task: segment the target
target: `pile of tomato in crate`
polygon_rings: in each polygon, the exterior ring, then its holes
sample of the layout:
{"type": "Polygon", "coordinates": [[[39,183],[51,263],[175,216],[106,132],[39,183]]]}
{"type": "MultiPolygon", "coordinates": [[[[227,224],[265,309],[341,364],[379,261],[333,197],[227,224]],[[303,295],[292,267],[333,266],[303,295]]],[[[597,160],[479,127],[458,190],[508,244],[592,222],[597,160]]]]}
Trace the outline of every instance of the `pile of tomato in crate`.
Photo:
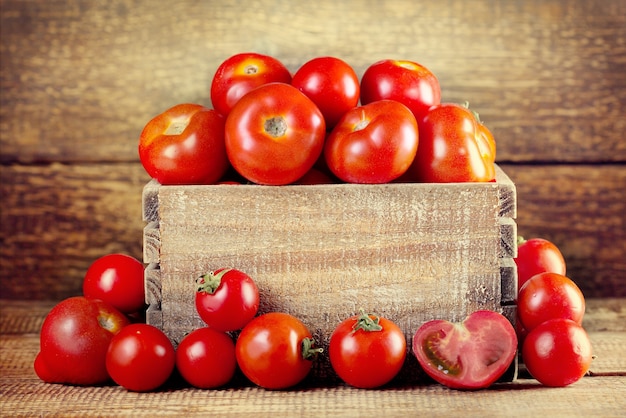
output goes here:
{"type": "MultiPolygon", "coordinates": [[[[584,297],[574,282],[565,275],[565,262],[557,247],[543,239],[520,241],[517,262],[519,281],[517,330],[501,313],[485,310],[476,311],[458,324],[435,318],[420,325],[409,342],[397,325],[373,312],[360,312],[337,323],[325,351],[318,347],[306,326],[296,316],[279,312],[259,314],[259,292],[253,277],[240,270],[225,268],[206,273],[197,281],[196,311],[206,326],[193,330],[175,347],[163,331],[144,322],[145,298],[143,263],[122,254],[104,255],[90,266],[83,281],[83,295],[63,300],[47,315],[41,330],[41,348],[33,367],[44,382],[80,385],[100,385],[111,381],[131,391],[153,391],[166,383],[176,371],[190,386],[206,389],[228,386],[238,370],[252,383],[267,389],[293,388],[306,378],[318,356],[327,356],[336,375],[348,385],[360,388],[383,387],[399,373],[408,354],[414,356],[425,373],[441,384],[455,389],[480,389],[494,384],[508,368],[520,349],[526,368],[533,377],[548,386],[565,386],[576,382],[588,371],[592,357],[590,341],[581,325],[585,307],[584,297]]],[[[360,79],[346,62],[332,57],[318,57],[302,65],[293,75],[274,57],[250,53],[231,56],[216,71],[211,90],[212,109],[198,104],[178,104],[147,122],[138,144],[140,159],[147,172],[162,185],[245,183],[280,186],[288,184],[422,182],[486,182],[495,180],[495,143],[490,132],[467,106],[440,102],[440,86],[434,74],[416,62],[385,60],[370,65],[360,79]]]]}

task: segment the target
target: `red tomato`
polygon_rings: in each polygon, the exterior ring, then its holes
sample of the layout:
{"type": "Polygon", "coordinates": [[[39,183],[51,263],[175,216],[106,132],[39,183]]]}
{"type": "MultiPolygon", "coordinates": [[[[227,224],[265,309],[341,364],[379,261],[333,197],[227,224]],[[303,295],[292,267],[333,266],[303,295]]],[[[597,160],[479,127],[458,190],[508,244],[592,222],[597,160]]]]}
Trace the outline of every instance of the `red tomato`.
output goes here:
{"type": "Polygon", "coordinates": [[[387,59],[376,62],[366,69],[361,79],[361,91],[360,100],[363,105],[376,101],[386,99],[395,100],[407,106],[413,113],[418,121],[423,118],[430,107],[439,104],[441,99],[441,91],[439,82],[434,74],[424,66],[408,60],[393,60],[387,59]]]}
{"type": "Polygon", "coordinates": [[[35,371],[41,380],[51,383],[63,383],[79,385],[93,385],[105,383],[110,379],[106,369],[105,361],[107,349],[113,336],[130,323],[125,315],[103,301],[81,297],[71,297],[60,302],[50,311],[43,322],[40,337],[40,352],[35,361],[35,371]]]}
{"type": "Polygon", "coordinates": [[[409,171],[415,181],[434,183],[467,182],[484,182],[495,181],[495,143],[492,136],[486,127],[479,122],[468,108],[460,105],[446,103],[434,106],[430,109],[422,120],[418,120],[419,132],[419,147],[414,161],[409,171]]]}
{"type": "Polygon", "coordinates": [[[238,365],[245,376],[252,382],[261,387],[268,389],[283,389],[294,386],[303,380],[308,374],[312,366],[312,361],[321,350],[313,347],[314,343],[310,331],[300,320],[286,313],[272,312],[254,318],[241,332],[236,343],[236,356],[238,365]]]}
{"type": "Polygon", "coordinates": [[[310,169],[305,175],[295,182],[294,184],[303,185],[328,184],[336,183],[335,179],[321,170],[314,168],[310,169]]]}
{"type": "Polygon", "coordinates": [[[226,122],[226,147],[228,156],[233,166],[243,177],[255,183],[270,185],[282,185],[292,183],[301,177],[312,168],[322,151],[325,137],[325,124],[323,116],[315,104],[307,97],[291,85],[282,83],[270,83],[257,88],[240,99],[228,115],[226,122]]]}
{"type": "Polygon", "coordinates": [[[238,330],[244,327],[257,313],[260,301],[258,288],[252,278],[243,272],[235,269],[220,269],[200,277],[195,298],[196,309],[201,319],[210,327],[225,332],[238,330]]]}
{"type": "Polygon", "coordinates": [[[518,254],[515,260],[518,272],[518,289],[521,289],[525,282],[538,273],[549,272],[566,275],[566,264],[563,255],[557,246],[548,240],[540,238],[534,238],[526,240],[522,237],[518,237],[518,254]]]}
{"type": "Polygon", "coordinates": [[[461,323],[453,323],[443,320],[434,320],[424,323],[417,331],[413,339],[413,351],[425,372],[438,382],[451,388],[462,389],[478,389],[488,387],[503,375],[515,357],[517,346],[517,340],[515,330],[509,321],[502,315],[493,311],[481,310],[471,314],[461,323]]]}
{"type": "Polygon", "coordinates": [[[185,336],[181,341],[176,350],[176,365],[177,369],[186,382],[197,388],[206,389],[218,388],[227,384],[233,378],[236,368],[235,344],[229,335],[211,328],[206,327],[195,330],[185,336]]]}
{"type": "Polygon", "coordinates": [[[582,327],[573,321],[566,319],[560,318],[544,322],[528,333],[524,341],[522,349],[522,358],[529,373],[543,385],[555,387],[561,387],[569,385],[577,381],[585,375],[589,369],[593,357],[591,344],[588,335],[582,327]]]}
{"type": "Polygon", "coordinates": [[[139,143],[139,156],[142,164],[149,175],[163,185],[174,184],[212,184],[216,182],[222,177],[229,167],[224,141],[224,118],[214,110],[195,104],[179,104],[158,115],[148,122],[141,133],[139,143]]]}
{"type": "Polygon", "coordinates": [[[392,380],[398,373],[403,366],[406,355],[406,339],[400,328],[394,323],[384,318],[366,314],[362,312],[360,316],[354,316],[340,323],[332,333],[329,343],[329,355],[331,364],[334,370],[343,381],[352,386],[360,388],[373,388],[381,386],[392,380]]]}
{"type": "Polygon", "coordinates": [[[324,117],[327,130],[332,129],[345,113],[357,105],[359,101],[360,90],[359,79],[353,68],[343,60],[333,57],[318,57],[307,62],[299,68],[293,77],[291,84],[305,94],[318,106],[324,117]]]}
{"type": "Polygon", "coordinates": [[[354,108],[346,113],[327,138],[324,150],[325,159],[330,170],[341,180],[352,183],[368,183],[377,184],[390,182],[404,174],[411,165],[418,149],[418,128],[415,118],[406,106],[391,100],[383,100],[354,108]]]}
{"type": "Polygon", "coordinates": [[[83,293],[85,297],[103,300],[122,312],[128,314],[136,313],[142,310],[145,305],[144,268],[142,263],[133,257],[123,254],[109,254],[99,258],[90,265],[83,280],[83,293]]]}
{"type": "Polygon", "coordinates": [[[526,282],[519,291],[517,302],[518,317],[524,329],[530,331],[541,323],[551,319],[560,318],[570,319],[580,325],[582,322],[585,310],[585,299],[579,287],[568,277],[554,273],[539,273],[526,282]]]}
{"type": "Polygon", "coordinates": [[[145,392],[156,389],[164,384],[173,372],[175,365],[175,349],[167,336],[160,330],[152,325],[138,323],[128,325],[112,338],[106,356],[106,367],[114,382],[130,391],[145,392]]]}
{"type": "Polygon", "coordinates": [[[282,62],[273,57],[256,53],[240,53],[230,57],[220,64],[212,80],[210,95],[213,106],[220,114],[227,116],[238,100],[250,91],[264,84],[274,82],[291,83],[291,74],[282,62]]]}

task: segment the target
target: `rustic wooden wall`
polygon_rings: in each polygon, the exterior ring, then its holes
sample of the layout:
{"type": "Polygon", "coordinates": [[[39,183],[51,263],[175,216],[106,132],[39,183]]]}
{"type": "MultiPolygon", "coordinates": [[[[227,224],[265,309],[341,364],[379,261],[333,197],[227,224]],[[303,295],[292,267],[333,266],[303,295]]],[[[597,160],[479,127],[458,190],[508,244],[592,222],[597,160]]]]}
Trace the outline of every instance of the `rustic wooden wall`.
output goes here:
{"type": "Polygon", "coordinates": [[[248,50],[274,55],[294,70],[307,59],[322,55],[335,55],[351,63],[360,75],[369,64],[381,58],[406,58],[425,64],[439,76],[445,101],[469,101],[492,129],[498,141],[498,162],[518,186],[519,234],[550,238],[562,248],[572,277],[588,296],[626,296],[626,1],[620,0],[443,0],[436,2],[407,0],[319,1],[265,0],[257,1],[49,0],[0,0],[1,105],[0,114],[0,298],[56,299],[79,293],[84,271],[95,258],[106,253],[119,251],[142,257],[141,191],[148,178],[139,162],[136,149],[138,134],[147,120],[164,109],[180,102],[196,102],[210,105],[209,85],[216,66],[230,55],[248,50]]]}

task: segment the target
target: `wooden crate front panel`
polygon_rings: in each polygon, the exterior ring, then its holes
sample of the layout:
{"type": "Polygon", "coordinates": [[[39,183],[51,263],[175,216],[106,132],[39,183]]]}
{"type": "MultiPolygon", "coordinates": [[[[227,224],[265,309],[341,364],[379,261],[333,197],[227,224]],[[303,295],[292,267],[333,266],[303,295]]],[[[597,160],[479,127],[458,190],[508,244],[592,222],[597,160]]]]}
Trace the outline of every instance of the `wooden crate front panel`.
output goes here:
{"type": "Polygon", "coordinates": [[[362,308],[393,320],[405,331],[408,341],[420,324],[434,317],[458,321],[477,309],[491,309],[513,315],[502,306],[512,304],[516,289],[515,270],[511,258],[515,252],[515,187],[500,169],[497,183],[284,186],[280,187],[250,185],[184,186],[161,186],[152,181],[144,189],[144,216],[147,223],[144,236],[144,258],[150,265],[146,273],[149,309],[148,322],[160,326],[176,344],[187,332],[204,325],[196,313],[194,303],[195,281],[201,274],[222,267],[237,268],[250,274],[258,284],[261,294],[261,312],[282,311],[298,316],[311,330],[317,341],[326,346],[333,329],[339,322],[362,308]]]}

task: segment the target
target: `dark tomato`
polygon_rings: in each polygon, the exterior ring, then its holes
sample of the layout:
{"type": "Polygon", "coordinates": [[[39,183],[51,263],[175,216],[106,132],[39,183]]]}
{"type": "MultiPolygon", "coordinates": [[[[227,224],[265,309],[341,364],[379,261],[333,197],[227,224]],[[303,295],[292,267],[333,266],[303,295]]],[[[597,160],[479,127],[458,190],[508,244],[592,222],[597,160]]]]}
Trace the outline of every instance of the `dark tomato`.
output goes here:
{"type": "Polygon", "coordinates": [[[181,341],[176,350],[176,365],[177,369],[186,382],[197,388],[208,389],[224,386],[233,378],[236,368],[235,344],[228,334],[208,327],[204,327],[195,330],[185,336],[181,341]]]}
{"type": "Polygon", "coordinates": [[[528,333],[524,341],[522,349],[522,358],[529,373],[541,383],[547,386],[560,387],[569,385],[577,381],[585,375],[589,369],[593,357],[591,343],[587,334],[581,326],[573,321],[561,318],[547,321],[542,323],[528,333]]]}
{"type": "Polygon", "coordinates": [[[260,301],[258,288],[252,278],[244,272],[234,269],[220,269],[200,277],[195,298],[196,309],[201,319],[210,327],[223,332],[239,330],[244,327],[257,313],[260,301]]]}
{"type": "Polygon", "coordinates": [[[332,129],[344,114],[358,104],[360,92],[359,79],[353,68],[343,60],[333,57],[317,57],[307,62],[298,69],[294,75],[291,84],[310,98],[318,107],[324,116],[327,130],[332,129]]]}
{"type": "Polygon", "coordinates": [[[151,325],[138,323],[129,325],[114,336],[109,345],[106,357],[106,367],[114,382],[130,391],[145,392],[157,389],[166,382],[174,370],[176,357],[174,348],[168,337],[159,329],[151,325]]]}
{"type": "Polygon", "coordinates": [[[551,319],[560,318],[570,319],[580,325],[582,322],[585,310],[585,299],[579,287],[568,277],[554,273],[541,273],[534,276],[523,285],[519,292],[517,301],[518,317],[524,329],[530,331],[541,323],[551,319]]]}
{"type": "Polygon", "coordinates": [[[123,254],[108,254],[97,259],[89,266],[83,281],[83,292],[84,296],[103,300],[122,312],[128,314],[136,313],[142,310],[145,305],[144,268],[143,264],[133,257],[123,254]]]}

